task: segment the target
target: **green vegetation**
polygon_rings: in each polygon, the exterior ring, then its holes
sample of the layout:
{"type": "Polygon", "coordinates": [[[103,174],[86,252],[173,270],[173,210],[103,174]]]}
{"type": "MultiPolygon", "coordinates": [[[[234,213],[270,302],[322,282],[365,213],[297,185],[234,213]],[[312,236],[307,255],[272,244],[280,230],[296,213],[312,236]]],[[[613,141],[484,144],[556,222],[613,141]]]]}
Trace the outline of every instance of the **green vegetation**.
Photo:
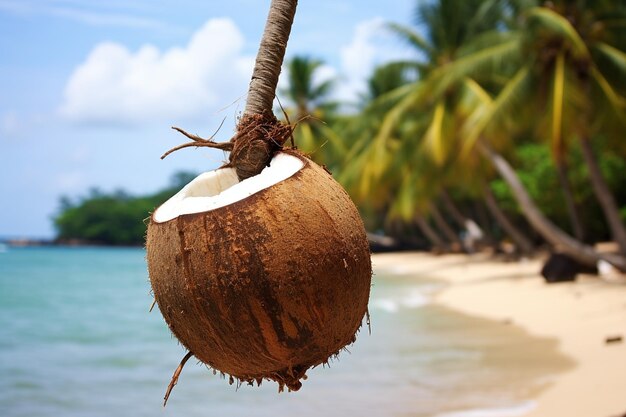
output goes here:
{"type": "Polygon", "coordinates": [[[520,240],[546,243],[589,265],[602,258],[621,268],[626,268],[626,232],[623,215],[626,202],[620,185],[626,155],[622,137],[626,122],[626,86],[622,81],[626,75],[626,2],[600,1],[478,1],[442,0],[416,3],[415,28],[390,23],[388,27],[416,51],[416,60],[392,63],[376,71],[369,86],[391,86],[389,91],[373,89],[359,115],[332,125],[349,149],[338,176],[361,207],[369,228],[397,236],[416,235],[429,245],[445,251],[458,247],[458,236],[471,234],[466,221],[474,219],[483,229],[474,235],[488,238],[508,236],[519,250],[527,245],[520,240]],[[601,255],[589,244],[609,238],[618,244],[620,255],[601,255]]]}
{"type": "MultiPolygon", "coordinates": [[[[442,251],[476,248],[508,241],[520,253],[527,254],[540,244],[556,248],[589,265],[603,259],[626,271],[626,146],[623,138],[626,125],[626,1],[557,0],[545,3],[532,0],[438,0],[416,3],[414,27],[389,23],[387,28],[416,52],[413,60],[385,64],[374,71],[355,113],[345,114],[342,104],[328,100],[337,80],[320,80],[322,62],[310,57],[296,56],[286,63],[287,88],[279,94],[290,122],[295,125],[295,143],[316,161],[329,167],[357,203],[369,230],[384,233],[405,242],[442,251]],[[598,254],[592,244],[609,238],[617,243],[617,254],[598,254]]],[[[98,216],[86,217],[77,214],[97,211],[92,205],[109,205],[108,214],[122,212],[142,219],[157,204],[156,200],[92,196],[79,204],[66,206],[56,222],[62,239],[72,237],[110,242],[98,216]]],[[[111,222],[133,230],[130,219],[111,222]]],[[[124,236],[116,242],[130,241],[124,236]]]]}
{"type": "Polygon", "coordinates": [[[282,109],[285,113],[290,122],[296,125],[294,132],[294,138],[298,146],[302,151],[315,156],[315,161],[332,169],[337,168],[335,164],[344,159],[349,145],[344,142],[330,126],[336,121],[338,103],[328,100],[329,94],[335,84],[334,80],[327,79],[319,81],[313,79],[323,65],[322,61],[302,56],[297,56],[286,63],[287,88],[278,93],[285,101],[286,108],[282,109]]]}
{"type": "Polygon", "coordinates": [[[173,176],[168,187],[156,193],[145,196],[132,196],[123,191],[118,191],[111,193],[105,193],[93,188],[88,195],[74,202],[65,197],[61,199],[61,207],[60,212],[53,221],[58,232],[57,240],[61,242],[71,242],[113,245],[143,245],[146,228],[144,221],[154,209],[178,191],[181,187],[192,179],[195,175],[190,173],[180,172],[173,176]]]}

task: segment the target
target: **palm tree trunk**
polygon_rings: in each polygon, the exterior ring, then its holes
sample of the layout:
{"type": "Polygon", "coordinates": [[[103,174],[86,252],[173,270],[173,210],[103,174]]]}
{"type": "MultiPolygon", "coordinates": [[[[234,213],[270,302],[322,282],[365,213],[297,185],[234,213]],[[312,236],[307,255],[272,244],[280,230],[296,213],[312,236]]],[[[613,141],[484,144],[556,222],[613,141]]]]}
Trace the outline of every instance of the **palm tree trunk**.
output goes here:
{"type": "MultiPolygon", "coordinates": [[[[482,240],[489,246],[495,246],[496,239],[494,237],[491,231],[491,222],[489,213],[485,203],[481,200],[474,200],[474,211],[476,214],[476,224],[478,228],[477,236],[480,236],[480,233],[482,233],[482,240]]],[[[469,222],[467,228],[469,231],[470,224],[469,222]]],[[[470,223],[474,220],[469,219],[470,223]]]]}
{"type": "Polygon", "coordinates": [[[298,0],[272,0],[263,35],[257,55],[252,77],[249,88],[244,115],[256,115],[272,114],[273,102],[286,48],[295,14],[298,0]]]}
{"type": "Polygon", "coordinates": [[[257,175],[268,165],[274,155],[292,135],[291,127],[281,124],[273,114],[272,107],[286,47],[295,13],[298,0],[272,0],[265,28],[257,55],[252,77],[249,88],[245,111],[238,124],[235,136],[231,139],[232,145],[228,166],[234,167],[238,177],[241,180],[257,175]]]}
{"type": "Polygon", "coordinates": [[[415,220],[416,224],[425,237],[429,240],[434,249],[443,250],[447,249],[445,242],[441,238],[430,225],[423,216],[419,215],[415,215],[415,220]]]}
{"type": "Polygon", "coordinates": [[[559,180],[565,201],[571,227],[575,238],[580,241],[584,241],[584,229],[580,218],[579,211],[574,199],[570,181],[567,174],[567,166],[563,158],[558,156],[555,163],[557,170],[559,180]]]}
{"type": "Polygon", "coordinates": [[[462,245],[460,240],[457,234],[447,222],[436,205],[431,203],[430,213],[437,227],[443,234],[450,243],[450,247],[454,252],[460,251],[462,245]]]}
{"type": "Polygon", "coordinates": [[[543,238],[557,249],[567,254],[582,263],[591,266],[595,266],[598,260],[602,259],[610,263],[622,271],[626,271],[626,257],[612,254],[601,254],[589,246],[578,241],[564,232],[551,222],[539,209],[531,198],[514,170],[504,158],[493,150],[483,141],[478,141],[478,147],[482,154],[492,163],[494,167],[509,186],[524,215],[532,226],[540,233],[543,238]]]}
{"type": "MultiPolygon", "coordinates": [[[[465,229],[469,236],[468,242],[472,242],[486,238],[486,232],[473,220],[464,216],[454,203],[446,189],[444,188],[440,194],[441,199],[447,211],[461,228],[465,229]]],[[[473,247],[467,249],[470,251],[474,251],[473,247]]]]}
{"type": "Polygon", "coordinates": [[[440,197],[444,207],[446,210],[460,227],[464,228],[467,220],[466,218],[455,205],[446,189],[444,187],[440,193],[440,197]]]}
{"type": "Polygon", "coordinates": [[[621,220],[619,210],[612,194],[602,174],[595,155],[592,148],[590,141],[587,137],[582,137],[581,142],[582,154],[588,168],[592,187],[609,225],[613,238],[617,242],[621,255],[626,255],[626,228],[621,220]]]}
{"type": "Polygon", "coordinates": [[[518,229],[508,218],[505,213],[501,210],[489,185],[485,183],[483,186],[483,193],[485,198],[485,202],[487,207],[495,219],[505,232],[509,236],[516,246],[519,252],[525,255],[531,255],[533,252],[533,243],[520,231],[518,229]]]}

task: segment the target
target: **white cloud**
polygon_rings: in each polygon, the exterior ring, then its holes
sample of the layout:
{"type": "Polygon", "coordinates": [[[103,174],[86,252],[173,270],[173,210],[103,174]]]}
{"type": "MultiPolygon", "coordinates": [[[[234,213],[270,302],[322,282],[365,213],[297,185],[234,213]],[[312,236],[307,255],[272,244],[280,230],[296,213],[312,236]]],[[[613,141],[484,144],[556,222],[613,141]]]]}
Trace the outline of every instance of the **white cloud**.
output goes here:
{"type": "Polygon", "coordinates": [[[342,80],[338,93],[341,99],[349,101],[358,99],[359,93],[365,92],[366,82],[377,65],[396,60],[406,59],[411,56],[411,52],[394,37],[392,33],[384,28],[385,20],[381,18],[376,18],[361,22],[355,27],[353,36],[350,43],[341,48],[341,68],[342,80]]]}
{"type": "Polygon", "coordinates": [[[101,43],[94,48],[85,61],[74,72],[65,86],[64,101],[60,108],[61,115],[70,120],[81,123],[136,124],[161,118],[192,119],[220,109],[245,93],[252,70],[253,58],[243,55],[244,38],[240,31],[230,19],[211,19],[193,35],[187,45],[163,51],[151,45],[144,46],[135,52],[129,51],[125,46],[110,42],[101,43]]]}
{"type": "Polygon", "coordinates": [[[342,69],[356,78],[362,79],[366,77],[374,63],[377,50],[374,44],[375,37],[383,30],[383,20],[378,18],[376,19],[362,22],[356,26],[351,43],[341,49],[342,69]]]}

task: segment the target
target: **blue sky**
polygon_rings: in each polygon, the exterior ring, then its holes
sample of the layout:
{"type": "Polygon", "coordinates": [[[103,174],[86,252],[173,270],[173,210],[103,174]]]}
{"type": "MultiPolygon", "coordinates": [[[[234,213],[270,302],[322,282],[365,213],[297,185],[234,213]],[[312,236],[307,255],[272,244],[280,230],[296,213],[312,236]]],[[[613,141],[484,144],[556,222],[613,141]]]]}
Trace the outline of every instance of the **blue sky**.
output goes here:
{"type": "MultiPolygon", "coordinates": [[[[151,192],[163,187],[173,173],[182,169],[200,172],[218,167],[226,156],[220,152],[204,149],[181,150],[161,162],[160,155],[183,140],[169,126],[176,125],[204,136],[210,135],[225,117],[226,123],[216,138],[228,141],[233,131],[235,118],[243,108],[253,62],[269,5],[269,0],[176,1],[154,0],[0,0],[0,197],[0,237],[53,237],[52,217],[57,210],[60,196],[78,197],[94,186],[106,191],[121,189],[137,194],[151,192]]],[[[324,60],[323,75],[338,78],[336,96],[345,100],[354,99],[376,63],[411,55],[404,44],[381,29],[381,22],[388,21],[410,24],[414,1],[300,0],[286,57],[303,54],[324,60]]]]}

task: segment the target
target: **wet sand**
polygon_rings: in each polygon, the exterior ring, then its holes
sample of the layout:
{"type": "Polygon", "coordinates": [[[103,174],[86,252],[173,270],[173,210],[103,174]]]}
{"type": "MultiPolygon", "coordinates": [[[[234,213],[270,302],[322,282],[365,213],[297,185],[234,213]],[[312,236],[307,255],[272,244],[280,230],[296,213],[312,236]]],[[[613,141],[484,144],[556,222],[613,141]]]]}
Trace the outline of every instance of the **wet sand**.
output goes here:
{"type": "MultiPolygon", "coordinates": [[[[545,284],[539,273],[542,263],[541,258],[512,263],[495,260],[486,255],[449,255],[437,256],[421,253],[374,254],[373,262],[376,269],[387,274],[423,276],[441,280],[448,284],[433,296],[434,303],[471,315],[518,327],[535,336],[555,339],[559,350],[576,365],[552,378],[545,388],[536,392],[531,406],[514,411],[507,415],[538,417],[622,417],[626,412],[626,286],[621,276],[610,280],[580,274],[574,283],[545,284]],[[620,338],[625,340],[607,343],[607,339],[620,338]]],[[[466,414],[498,416],[497,411],[491,414],[466,414]]]]}

